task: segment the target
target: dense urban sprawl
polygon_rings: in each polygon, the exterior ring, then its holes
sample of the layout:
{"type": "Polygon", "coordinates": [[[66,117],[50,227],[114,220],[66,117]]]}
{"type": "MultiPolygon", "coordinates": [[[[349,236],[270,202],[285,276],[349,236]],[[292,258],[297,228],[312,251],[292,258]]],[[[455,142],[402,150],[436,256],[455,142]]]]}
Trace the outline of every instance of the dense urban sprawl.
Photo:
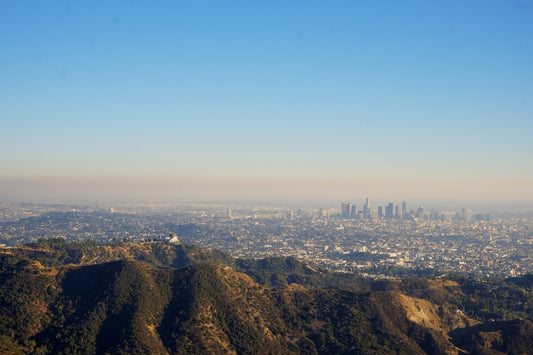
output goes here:
{"type": "Polygon", "coordinates": [[[158,242],[167,240],[169,235],[177,235],[180,241],[225,251],[237,257],[294,256],[340,271],[358,271],[371,275],[393,275],[398,273],[431,274],[450,272],[471,273],[482,276],[517,276],[533,271],[533,222],[530,215],[523,213],[500,215],[475,213],[467,210],[444,212],[435,211],[425,212],[421,209],[411,210],[387,205],[385,210],[368,208],[367,201],[360,212],[346,203],[334,209],[270,207],[264,206],[189,205],[177,206],[158,204],[150,206],[103,208],[58,205],[0,204],[0,243],[4,247],[36,241],[42,238],[61,237],[71,241],[92,239],[100,243],[158,242]]]}

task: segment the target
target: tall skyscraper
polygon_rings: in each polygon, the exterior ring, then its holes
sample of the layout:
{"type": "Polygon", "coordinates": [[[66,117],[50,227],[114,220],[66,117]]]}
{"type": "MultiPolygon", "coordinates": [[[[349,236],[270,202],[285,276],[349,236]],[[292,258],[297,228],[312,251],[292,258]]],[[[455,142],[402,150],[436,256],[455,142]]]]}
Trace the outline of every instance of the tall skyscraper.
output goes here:
{"type": "Polygon", "coordinates": [[[395,209],[394,218],[397,219],[399,219],[400,218],[399,213],[399,206],[397,205],[396,204],[395,209]]]}
{"type": "Polygon", "coordinates": [[[347,202],[345,202],[341,204],[341,216],[344,218],[349,218],[350,214],[351,207],[351,203],[347,202]]]}
{"type": "Polygon", "coordinates": [[[392,219],[393,217],[393,210],[394,206],[393,203],[389,203],[385,208],[385,218],[388,219],[392,219]]]}
{"type": "Polygon", "coordinates": [[[356,209],[356,205],[351,205],[350,216],[350,218],[355,219],[356,217],[357,212],[356,209]]]}
{"type": "Polygon", "coordinates": [[[382,206],[378,206],[378,219],[382,219],[384,217],[383,212],[383,208],[382,206]]]}
{"type": "Polygon", "coordinates": [[[407,205],[405,201],[403,201],[402,204],[402,218],[406,218],[407,214],[407,205]]]}
{"type": "Polygon", "coordinates": [[[371,217],[370,212],[370,205],[369,200],[367,197],[364,205],[363,208],[363,218],[367,219],[371,217]]]}

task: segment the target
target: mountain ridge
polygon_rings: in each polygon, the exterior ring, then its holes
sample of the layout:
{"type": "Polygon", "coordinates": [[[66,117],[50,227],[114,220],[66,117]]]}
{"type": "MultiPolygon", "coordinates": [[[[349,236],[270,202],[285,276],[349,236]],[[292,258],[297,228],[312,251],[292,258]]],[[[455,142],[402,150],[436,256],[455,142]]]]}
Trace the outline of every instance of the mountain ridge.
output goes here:
{"type": "Polygon", "coordinates": [[[0,350],[7,354],[25,353],[36,354],[188,354],[192,353],[233,354],[336,354],[340,353],[411,354],[435,353],[440,354],[485,353],[504,350],[509,353],[522,354],[529,344],[533,329],[532,323],[526,320],[483,322],[471,318],[447,304],[462,292],[456,280],[431,280],[365,281],[356,276],[338,275],[306,264],[296,259],[283,257],[254,260],[238,260],[219,252],[180,244],[147,243],[143,245],[106,246],[67,244],[55,241],[40,244],[4,250],[0,254],[0,350]],[[415,296],[432,296],[439,304],[415,296]],[[505,331],[509,324],[514,324],[515,332],[505,331]]]}

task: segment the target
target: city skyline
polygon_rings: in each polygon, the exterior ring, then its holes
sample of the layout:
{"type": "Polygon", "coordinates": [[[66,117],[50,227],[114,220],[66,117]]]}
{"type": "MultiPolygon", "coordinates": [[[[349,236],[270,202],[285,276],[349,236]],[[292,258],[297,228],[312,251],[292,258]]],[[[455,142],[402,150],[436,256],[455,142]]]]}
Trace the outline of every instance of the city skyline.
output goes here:
{"type": "Polygon", "coordinates": [[[125,2],[31,2],[5,1],[0,6],[0,77],[0,199],[20,201],[188,200],[269,201],[342,201],[347,196],[373,196],[376,200],[451,201],[466,205],[505,202],[528,206],[533,205],[533,86],[533,6],[526,2],[453,1],[444,3],[342,1],[331,3],[309,1],[255,3],[241,2],[160,2],[156,4],[125,2]]]}

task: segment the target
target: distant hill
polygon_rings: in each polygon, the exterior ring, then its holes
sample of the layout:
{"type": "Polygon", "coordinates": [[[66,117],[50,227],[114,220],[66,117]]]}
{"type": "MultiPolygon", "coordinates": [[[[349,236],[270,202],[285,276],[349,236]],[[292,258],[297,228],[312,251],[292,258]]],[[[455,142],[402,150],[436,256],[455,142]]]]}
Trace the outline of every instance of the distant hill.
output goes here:
{"type": "Polygon", "coordinates": [[[271,258],[256,260],[235,259],[221,252],[180,244],[150,243],[101,246],[89,243],[65,243],[58,240],[46,240],[35,244],[4,250],[0,254],[0,353],[5,354],[266,354],[492,354],[502,353],[525,354],[532,348],[533,323],[525,319],[486,321],[474,314],[470,317],[457,307],[471,296],[462,290],[472,286],[470,280],[416,279],[368,281],[353,275],[331,273],[293,258],[271,258]]]}

